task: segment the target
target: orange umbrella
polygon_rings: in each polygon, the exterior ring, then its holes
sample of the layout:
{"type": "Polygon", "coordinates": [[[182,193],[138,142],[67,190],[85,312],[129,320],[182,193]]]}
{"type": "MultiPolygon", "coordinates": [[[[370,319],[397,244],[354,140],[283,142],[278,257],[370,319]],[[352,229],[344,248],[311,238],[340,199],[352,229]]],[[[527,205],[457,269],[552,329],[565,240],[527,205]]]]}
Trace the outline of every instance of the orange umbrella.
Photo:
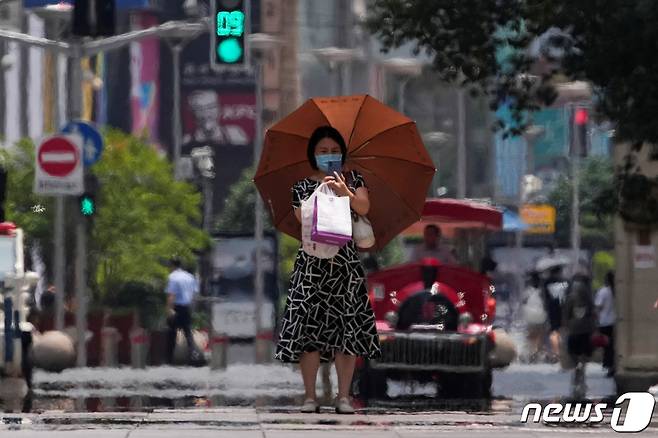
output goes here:
{"type": "Polygon", "coordinates": [[[301,239],[301,227],[294,215],[291,203],[291,188],[296,181],[308,177],[314,172],[307,160],[307,143],[315,128],[324,125],[331,125],[339,131],[346,141],[348,148],[345,170],[357,170],[362,174],[369,189],[371,207],[368,216],[372,224],[377,242],[375,249],[380,249],[400,232],[421,218],[428,187],[435,172],[435,167],[420,138],[415,122],[368,95],[313,98],[269,129],[266,134],[263,149],[255,178],[255,182],[277,228],[297,239],[301,239]]]}

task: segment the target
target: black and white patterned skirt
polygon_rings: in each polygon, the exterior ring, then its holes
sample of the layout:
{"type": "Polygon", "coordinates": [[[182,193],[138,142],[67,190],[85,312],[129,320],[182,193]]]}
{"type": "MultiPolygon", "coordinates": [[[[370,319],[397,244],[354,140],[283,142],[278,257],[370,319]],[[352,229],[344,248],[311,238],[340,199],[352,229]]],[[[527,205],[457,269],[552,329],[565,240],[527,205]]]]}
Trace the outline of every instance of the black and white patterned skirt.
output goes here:
{"type": "Polygon", "coordinates": [[[276,351],[275,358],[283,362],[297,363],[303,352],[320,352],[322,362],[331,361],[337,352],[358,356],[373,358],[380,357],[379,339],[376,331],[374,314],[368,299],[365,275],[354,244],[350,241],[333,259],[320,259],[306,254],[300,249],[295,264],[276,351]]]}

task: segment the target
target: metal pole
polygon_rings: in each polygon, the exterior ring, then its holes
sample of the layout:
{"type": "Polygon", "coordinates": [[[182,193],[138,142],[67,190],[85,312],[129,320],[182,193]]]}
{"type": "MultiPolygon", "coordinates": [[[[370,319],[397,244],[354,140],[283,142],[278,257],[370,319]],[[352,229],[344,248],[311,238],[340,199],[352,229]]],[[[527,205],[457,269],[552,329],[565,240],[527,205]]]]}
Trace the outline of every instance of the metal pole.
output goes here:
{"type": "MultiPolygon", "coordinates": [[[[87,323],[86,319],[87,315],[87,241],[86,236],[87,228],[86,220],[78,214],[76,229],[75,280],[76,309],[77,353],[77,367],[83,367],[87,365],[86,339],[87,323]]],[[[69,64],[69,101],[68,116],[69,120],[79,119],[82,111],[82,86],[81,47],[76,44],[69,64]]]]}
{"type": "Polygon", "coordinates": [[[341,91],[342,95],[346,96],[351,94],[351,61],[347,61],[341,64],[342,68],[341,69],[342,74],[341,81],[341,91]]]}
{"type": "MultiPolygon", "coordinates": [[[[66,282],[65,278],[66,254],[66,227],[65,223],[66,197],[62,195],[57,195],[55,202],[54,235],[54,261],[53,265],[54,271],[55,301],[55,330],[63,330],[65,325],[65,306],[66,282]]],[[[52,62],[53,66],[52,87],[52,128],[57,131],[59,123],[59,52],[51,52],[52,62]]],[[[56,39],[59,38],[57,22],[54,20],[46,20],[46,31],[56,39]]]]}
{"type": "MultiPolygon", "coordinates": [[[[5,70],[4,66],[0,65],[0,96],[2,96],[0,99],[0,136],[4,138],[6,135],[6,91],[5,70]]],[[[8,52],[8,45],[4,41],[0,43],[0,62],[8,52]]]]}
{"type": "Polygon", "coordinates": [[[467,179],[466,175],[467,171],[466,166],[466,129],[465,100],[464,90],[460,88],[457,91],[457,119],[458,139],[457,162],[457,198],[462,199],[466,197],[466,189],[467,179]]]}
{"type": "Polygon", "coordinates": [[[580,160],[577,150],[572,156],[571,162],[572,166],[572,184],[573,188],[572,199],[572,227],[571,238],[573,259],[572,268],[572,275],[576,273],[579,265],[580,237],[579,220],[579,164],[580,160]]]}
{"type": "Polygon", "coordinates": [[[402,114],[404,114],[405,104],[405,94],[406,86],[410,78],[406,77],[401,77],[398,83],[398,111],[402,114]]]}
{"type": "MultiPolygon", "coordinates": [[[[255,325],[256,329],[255,352],[255,358],[257,363],[262,363],[264,360],[265,340],[260,339],[262,331],[262,314],[264,298],[264,284],[262,260],[262,247],[264,239],[263,208],[263,203],[260,195],[256,193],[255,209],[254,213],[255,217],[254,238],[255,242],[255,267],[254,282],[255,304],[255,325]]],[[[262,90],[262,60],[258,56],[255,64],[256,88],[256,133],[254,143],[254,165],[257,166],[260,156],[263,135],[262,118],[263,113],[262,90]]]]}
{"type": "Polygon", "coordinates": [[[62,195],[57,195],[55,201],[54,236],[54,261],[53,265],[54,269],[55,305],[55,330],[61,330],[64,328],[64,306],[65,280],[64,276],[65,264],[65,197],[62,195]]]}
{"type": "Polygon", "coordinates": [[[182,142],[181,109],[180,82],[180,56],[182,49],[182,44],[172,44],[171,47],[172,51],[173,71],[173,119],[173,154],[174,174],[176,179],[180,179],[180,162],[182,142]]]}
{"type": "MultiPolygon", "coordinates": [[[[513,299],[514,303],[514,307],[510,306],[510,311],[512,319],[515,315],[513,314],[518,310],[518,306],[521,300],[521,296],[524,285],[523,275],[524,275],[522,262],[523,258],[522,250],[523,248],[523,231],[520,227],[516,230],[515,237],[515,244],[516,264],[517,262],[515,273],[516,293],[513,299]]],[[[521,211],[524,203],[523,188],[523,181],[525,158],[522,154],[519,160],[519,172],[517,180],[517,187],[518,191],[517,202],[517,211],[519,219],[521,218],[521,211]]],[[[526,145],[526,149],[530,146],[526,145]]]]}

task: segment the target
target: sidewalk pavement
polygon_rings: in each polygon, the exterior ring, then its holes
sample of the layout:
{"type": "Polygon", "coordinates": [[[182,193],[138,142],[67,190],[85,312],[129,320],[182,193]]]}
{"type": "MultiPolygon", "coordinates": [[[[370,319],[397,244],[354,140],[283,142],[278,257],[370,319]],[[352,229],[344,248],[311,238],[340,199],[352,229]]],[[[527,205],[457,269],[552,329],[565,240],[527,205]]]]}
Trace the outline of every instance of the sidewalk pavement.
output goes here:
{"type": "MultiPolygon", "coordinates": [[[[40,414],[0,414],[0,438],[172,438],[330,438],[431,438],[439,436],[454,438],[471,438],[561,437],[571,435],[594,437],[617,435],[607,425],[593,427],[549,427],[541,425],[524,425],[519,422],[519,416],[510,413],[472,414],[460,412],[389,413],[385,414],[367,413],[348,416],[331,413],[303,414],[285,410],[261,410],[254,408],[225,408],[221,409],[159,410],[140,413],[66,413],[48,412],[40,414]]],[[[653,436],[657,431],[654,426],[639,435],[653,436]]]]}

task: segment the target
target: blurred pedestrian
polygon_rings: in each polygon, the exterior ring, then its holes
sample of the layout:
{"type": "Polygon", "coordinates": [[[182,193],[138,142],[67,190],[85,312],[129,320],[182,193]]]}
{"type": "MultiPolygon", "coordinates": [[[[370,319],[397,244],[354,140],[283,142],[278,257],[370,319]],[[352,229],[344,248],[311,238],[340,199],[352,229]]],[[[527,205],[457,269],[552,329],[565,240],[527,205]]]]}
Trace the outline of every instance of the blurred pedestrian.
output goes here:
{"type": "Polygon", "coordinates": [[[169,326],[168,347],[167,356],[169,363],[173,364],[174,354],[176,343],[177,333],[180,328],[183,332],[187,343],[188,351],[188,363],[200,355],[193,338],[191,326],[192,321],[191,312],[191,307],[194,297],[199,291],[199,286],[197,280],[191,273],[184,270],[180,259],[173,257],[170,261],[170,266],[171,272],[168,279],[167,289],[166,291],[168,295],[167,306],[169,313],[168,322],[169,326]]]}
{"type": "MultiPolygon", "coordinates": [[[[368,300],[365,274],[355,243],[351,241],[340,248],[338,254],[330,259],[323,259],[308,255],[300,247],[294,266],[275,358],[283,362],[299,363],[305,388],[305,399],[301,412],[320,412],[316,394],[316,379],[320,363],[334,360],[338,379],[338,394],[335,401],[336,412],[342,414],[355,413],[348,397],[357,356],[376,358],[381,354],[373,310],[368,300]]],[[[301,204],[325,181],[337,195],[349,197],[352,210],[361,215],[366,215],[370,207],[369,195],[363,178],[357,171],[351,171],[345,176],[337,172],[329,176],[329,162],[345,163],[347,147],[340,133],[332,127],[325,126],[315,129],[308,142],[307,149],[308,162],[315,172],[310,176],[295,183],[292,188],[292,203],[297,221],[301,224],[301,204]]]]}
{"type": "Polygon", "coordinates": [[[498,264],[492,257],[490,248],[487,248],[483,257],[480,264],[480,272],[485,275],[492,277],[494,276],[498,264]]]}
{"type": "Polygon", "coordinates": [[[567,350],[570,357],[576,365],[573,382],[573,394],[575,398],[582,398],[586,395],[585,374],[585,367],[593,352],[592,337],[597,327],[595,306],[589,277],[578,275],[573,278],[569,287],[564,306],[564,321],[567,334],[567,350]]]}
{"type": "Polygon", "coordinates": [[[559,361],[561,340],[560,331],[562,324],[563,306],[569,284],[562,276],[562,266],[555,266],[549,270],[549,276],[544,284],[544,298],[546,305],[546,312],[548,317],[549,327],[549,340],[551,349],[550,362],[555,363],[559,361]]]}
{"type": "Polygon", "coordinates": [[[442,243],[442,234],[441,229],[436,225],[430,224],[425,227],[423,235],[423,241],[421,244],[417,245],[412,254],[412,261],[418,262],[426,258],[434,258],[445,264],[451,264],[456,265],[458,262],[454,250],[451,250],[442,243]]]}
{"type": "Polygon", "coordinates": [[[595,303],[598,316],[598,325],[600,333],[608,337],[608,342],[604,349],[603,366],[607,371],[607,376],[611,377],[615,374],[614,357],[614,328],[616,321],[616,315],[614,299],[614,274],[611,270],[606,273],[604,286],[597,291],[595,299],[595,303]]]}
{"type": "Polygon", "coordinates": [[[541,289],[541,280],[538,272],[534,271],[530,273],[530,278],[527,286],[524,291],[523,304],[523,314],[527,330],[527,337],[529,349],[529,361],[534,364],[538,360],[544,344],[547,317],[544,299],[541,289]]]}

